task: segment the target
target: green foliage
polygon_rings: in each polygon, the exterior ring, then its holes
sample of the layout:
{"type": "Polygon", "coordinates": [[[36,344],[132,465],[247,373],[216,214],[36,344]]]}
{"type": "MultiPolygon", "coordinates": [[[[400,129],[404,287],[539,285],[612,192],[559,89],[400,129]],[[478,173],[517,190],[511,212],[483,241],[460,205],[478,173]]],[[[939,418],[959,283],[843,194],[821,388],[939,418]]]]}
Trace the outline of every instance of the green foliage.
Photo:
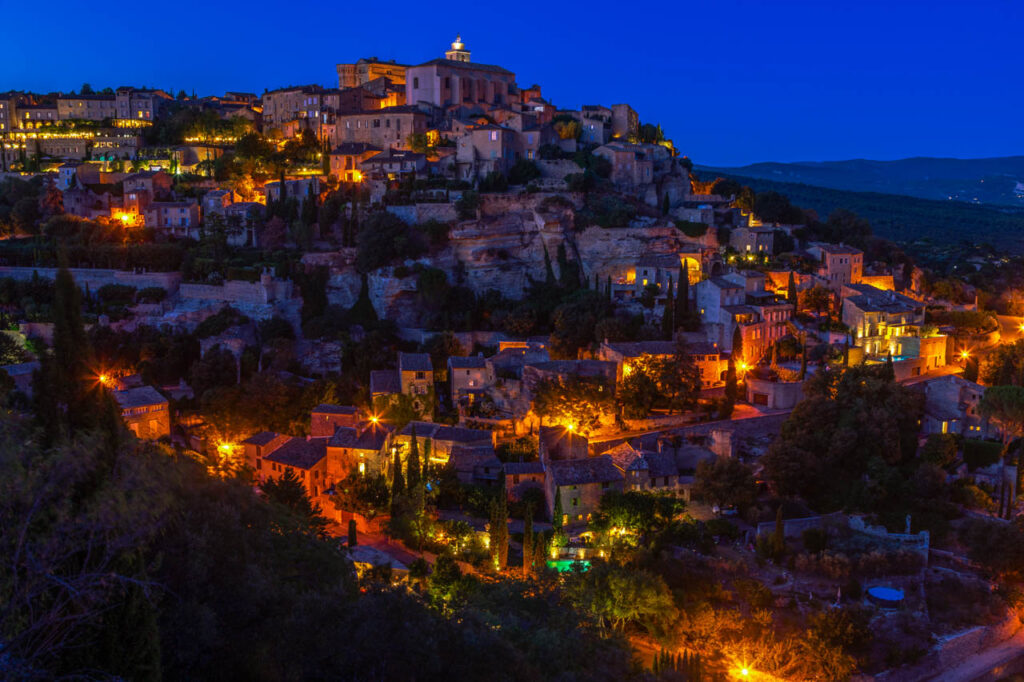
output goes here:
{"type": "Polygon", "coordinates": [[[959,448],[960,438],[955,434],[943,434],[930,434],[921,449],[920,456],[922,460],[943,468],[948,467],[956,461],[959,448]]]}
{"type": "Polygon", "coordinates": [[[535,438],[528,436],[523,436],[514,440],[501,443],[495,449],[495,453],[500,460],[504,462],[526,462],[538,460],[538,444],[535,438]]]}
{"type": "Polygon", "coordinates": [[[982,365],[980,375],[983,382],[990,386],[1024,386],[1024,340],[1018,340],[1008,344],[1001,344],[989,354],[986,362],[982,365]]]}
{"type": "Polygon", "coordinates": [[[390,493],[386,478],[381,474],[361,474],[354,470],[335,486],[335,493],[334,504],[336,508],[357,513],[371,519],[388,511],[390,493]]]}
{"type": "Polygon", "coordinates": [[[249,318],[236,309],[230,306],[226,306],[212,316],[208,317],[198,324],[194,332],[194,336],[198,339],[203,339],[221,334],[231,327],[248,323],[249,318]]]}
{"type": "Polygon", "coordinates": [[[674,222],[677,228],[690,238],[700,238],[705,235],[709,228],[706,224],[677,219],[674,222]]]}
{"type": "Polygon", "coordinates": [[[321,516],[319,507],[312,502],[307,494],[303,484],[292,470],[288,469],[280,476],[269,480],[261,486],[263,492],[269,501],[286,509],[297,517],[303,526],[307,527],[313,533],[323,535],[328,522],[321,516]]]}
{"type": "Polygon", "coordinates": [[[606,383],[597,379],[573,375],[564,379],[556,378],[547,378],[538,383],[533,389],[533,408],[536,413],[545,419],[561,424],[570,424],[578,431],[586,433],[598,427],[601,415],[609,413],[612,408],[612,390],[606,383]]]}
{"type": "Polygon", "coordinates": [[[756,499],[756,486],[751,467],[736,458],[726,457],[718,457],[699,462],[696,469],[693,493],[702,499],[722,507],[733,506],[743,509],[754,503],[756,499]]]}
{"type": "Polygon", "coordinates": [[[505,175],[499,171],[492,171],[479,181],[478,188],[481,193],[498,193],[507,191],[509,182],[505,175]]]}
{"type": "Polygon", "coordinates": [[[600,625],[621,631],[628,625],[635,625],[652,634],[662,633],[676,613],[669,589],[662,578],[649,572],[600,562],[585,572],[568,575],[566,589],[574,606],[592,616],[600,625]]]}
{"type": "Polygon", "coordinates": [[[155,286],[153,287],[146,287],[138,291],[138,299],[140,303],[160,303],[167,297],[167,291],[162,287],[155,286]]]}
{"type": "Polygon", "coordinates": [[[972,439],[964,439],[963,444],[963,454],[964,460],[970,471],[989,466],[998,462],[1002,454],[1003,449],[1001,444],[997,442],[972,439]]]}
{"type": "Polygon", "coordinates": [[[480,203],[480,198],[477,192],[471,190],[465,190],[460,197],[455,203],[455,207],[460,220],[468,220],[476,218],[480,203]]]}
{"type": "Polygon", "coordinates": [[[426,252],[428,242],[419,229],[408,225],[399,218],[387,212],[378,212],[370,215],[362,224],[357,237],[357,248],[356,267],[362,273],[368,273],[399,260],[416,258],[426,252]]]}
{"type": "Polygon", "coordinates": [[[527,159],[519,159],[510,169],[508,175],[508,182],[514,185],[524,185],[541,177],[541,173],[537,165],[534,161],[527,159]]]}
{"type": "Polygon", "coordinates": [[[587,227],[595,225],[606,228],[628,227],[630,223],[637,215],[637,209],[635,205],[615,195],[609,194],[588,194],[583,207],[576,212],[574,220],[575,229],[582,230],[587,227]]]}
{"type": "MultiPolygon", "coordinates": [[[[822,373],[821,380],[828,384],[823,392],[815,390],[796,407],[764,459],[765,475],[780,494],[800,496],[821,512],[844,505],[877,512],[880,508],[891,507],[894,515],[923,500],[905,488],[919,464],[915,457],[918,422],[922,413],[922,396],[883,377],[884,367],[861,366],[847,369],[836,379],[836,373],[822,373]]],[[[940,506],[934,502],[929,506],[933,511],[940,506]]]]}

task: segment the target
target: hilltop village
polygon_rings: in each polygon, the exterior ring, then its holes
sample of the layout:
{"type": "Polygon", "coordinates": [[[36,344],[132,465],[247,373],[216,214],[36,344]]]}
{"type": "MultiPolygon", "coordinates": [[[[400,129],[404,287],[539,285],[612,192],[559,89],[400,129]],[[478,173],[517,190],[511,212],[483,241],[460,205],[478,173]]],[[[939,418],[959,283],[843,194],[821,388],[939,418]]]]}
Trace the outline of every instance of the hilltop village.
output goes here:
{"type": "MultiPolygon", "coordinates": [[[[521,85],[510,69],[477,61],[459,36],[441,56],[413,66],[371,57],[337,65],[337,86],[305,85],[211,97],[135,86],[50,94],[0,93],[0,291],[2,386],[9,436],[40,422],[51,435],[99,424],[77,401],[111,402],[125,428],[101,427],[243,491],[240,505],[279,504],[354,572],[361,590],[409,593],[445,618],[470,608],[500,620],[479,594],[507,580],[542,593],[570,625],[623,657],[601,662],[611,679],[755,679],[925,679],[1017,635],[1021,539],[1017,437],[1024,433],[1024,322],[1012,291],[996,301],[959,279],[922,269],[898,246],[872,236],[870,224],[846,210],[822,217],[727,178],[701,177],[686,154],[685,131],[667,132],[625,103],[560,108],[540,85],[521,85]]],[[[557,664],[590,680],[596,672],[533,641],[514,645],[546,655],[522,664],[526,680],[557,664]]],[[[170,676],[204,677],[219,669],[191,650],[170,676]]],[[[48,660],[16,647],[15,654],[45,669],[48,660]]]]}

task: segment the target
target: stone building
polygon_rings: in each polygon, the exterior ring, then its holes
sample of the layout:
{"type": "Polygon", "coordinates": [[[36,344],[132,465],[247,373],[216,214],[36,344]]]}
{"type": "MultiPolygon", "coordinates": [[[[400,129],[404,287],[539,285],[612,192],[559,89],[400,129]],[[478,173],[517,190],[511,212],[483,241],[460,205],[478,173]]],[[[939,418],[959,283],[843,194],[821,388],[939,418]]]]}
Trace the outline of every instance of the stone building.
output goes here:
{"type": "Polygon", "coordinates": [[[151,386],[141,386],[112,391],[112,395],[120,408],[122,418],[127,426],[137,437],[145,439],[155,439],[170,435],[170,425],[169,402],[161,393],[151,386]]]}
{"type": "Polygon", "coordinates": [[[445,56],[406,69],[406,101],[410,104],[426,103],[443,108],[466,105],[474,106],[501,105],[511,101],[516,90],[514,73],[498,66],[470,62],[470,52],[458,38],[445,56]]]}
{"type": "Polygon", "coordinates": [[[399,64],[392,60],[386,61],[380,60],[376,57],[358,59],[355,63],[347,64],[338,64],[336,68],[338,77],[339,88],[356,88],[367,84],[379,78],[388,78],[393,84],[404,85],[406,81],[406,72],[409,67],[403,64],[399,64]]]}
{"type": "Polygon", "coordinates": [[[819,260],[818,274],[825,279],[829,288],[836,292],[840,291],[842,287],[848,284],[856,284],[860,282],[863,274],[863,252],[856,248],[838,244],[816,243],[807,247],[807,252],[819,260]]]}

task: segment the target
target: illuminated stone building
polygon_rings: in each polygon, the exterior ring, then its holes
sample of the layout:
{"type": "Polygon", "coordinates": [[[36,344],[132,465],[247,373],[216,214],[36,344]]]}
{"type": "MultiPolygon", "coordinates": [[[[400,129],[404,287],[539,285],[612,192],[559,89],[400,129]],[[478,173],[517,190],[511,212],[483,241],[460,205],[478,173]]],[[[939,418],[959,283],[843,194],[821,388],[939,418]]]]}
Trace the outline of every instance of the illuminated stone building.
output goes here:
{"type": "Polygon", "coordinates": [[[338,64],[336,68],[338,76],[339,88],[354,88],[362,86],[378,78],[386,78],[396,85],[404,85],[406,81],[406,71],[409,67],[403,64],[398,64],[394,60],[386,61],[380,60],[376,57],[358,59],[354,64],[338,64]]]}
{"type": "Polygon", "coordinates": [[[443,108],[466,105],[501,105],[510,102],[516,95],[515,74],[499,66],[470,62],[470,52],[458,37],[443,57],[406,69],[406,102],[412,104],[424,102],[443,108]]]}

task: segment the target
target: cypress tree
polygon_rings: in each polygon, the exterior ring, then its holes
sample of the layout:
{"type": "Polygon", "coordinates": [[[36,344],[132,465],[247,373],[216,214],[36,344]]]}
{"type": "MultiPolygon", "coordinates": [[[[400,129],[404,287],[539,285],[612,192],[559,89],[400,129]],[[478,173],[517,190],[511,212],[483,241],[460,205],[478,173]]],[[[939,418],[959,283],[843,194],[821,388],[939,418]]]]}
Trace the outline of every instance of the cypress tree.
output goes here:
{"type": "Polygon", "coordinates": [[[801,359],[800,374],[799,376],[801,380],[806,379],[807,365],[807,355],[806,338],[802,336],[801,343],[801,359]]]}
{"type": "Polygon", "coordinates": [[[532,505],[527,505],[524,516],[523,549],[523,573],[524,577],[529,577],[531,573],[531,569],[533,562],[533,535],[532,524],[533,510],[532,505]]]}
{"type": "Polygon", "coordinates": [[[789,273],[787,287],[787,302],[795,306],[797,303],[797,293],[794,272],[790,271],[789,273]]]}
{"type": "Polygon", "coordinates": [[[668,215],[670,208],[670,202],[668,194],[666,193],[663,198],[662,207],[662,211],[663,215],[668,215]]]}
{"type": "Polygon", "coordinates": [[[609,302],[613,301],[612,300],[612,293],[611,278],[608,274],[606,281],[606,297],[609,302]]]}
{"type": "Polygon", "coordinates": [[[407,461],[407,482],[409,490],[415,490],[420,483],[421,479],[418,441],[414,423],[411,428],[411,442],[409,455],[407,461]]]}
{"type": "Polygon", "coordinates": [[[422,461],[422,471],[423,469],[422,478],[426,484],[428,480],[428,475],[431,471],[430,462],[432,443],[432,439],[426,439],[424,443],[424,451],[422,461]]]}
{"type": "Polygon", "coordinates": [[[720,413],[720,417],[727,418],[732,414],[738,395],[737,375],[734,361],[731,355],[728,360],[727,367],[725,391],[725,395],[720,413]]]}
{"type": "Polygon", "coordinates": [[[886,379],[891,382],[895,380],[895,374],[892,355],[891,350],[887,355],[885,367],[885,371],[884,375],[886,379]]]}
{"type": "MultiPolygon", "coordinates": [[[[100,385],[91,375],[92,357],[81,314],[81,293],[66,265],[66,260],[62,253],[60,257],[62,264],[55,279],[53,312],[54,326],[52,352],[42,354],[33,394],[37,407],[36,416],[47,442],[52,443],[62,435],[67,435],[74,431],[87,429],[106,421],[105,414],[109,407],[104,399],[105,393],[100,385]]],[[[103,423],[105,431],[109,426],[103,423]]]]}
{"type": "Polygon", "coordinates": [[[348,523],[348,548],[355,547],[357,544],[357,525],[355,519],[350,519],[348,523]]]}
{"type": "Polygon", "coordinates": [[[394,447],[392,455],[392,501],[405,492],[405,487],[400,456],[398,447],[394,447]]]}
{"type": "Polygon", "coordinates": [[[492,502],[489,534],[491,554],[498,572],[503,572],[507,566],[509,543],[507,496],[504,474],[500,473],[498,477],[498,487],[496,499],[492,502]]]}
{"type": "Polygon", "coordinates": [[[549,285],[553,285],[556,283],[556,279],[547,247],[543,245],[544,254],[545,282],[549,285]]]}
{"type": "Polygon", "coordinates": [[[687,268],[681,266],[679,272],[675,303],[676,303],[676,309],[675,320],[677,327],[682,325],[685,321],[689,313],[689,285],[687,268]]]}
{"type": "Polygon", "coordinates": [[[555,489],[554,502],[552,516],[552,524],[554,532],[557,534],[561,532],[563,527],[563,520],[564,512],[560,492],[557,485],[555,489]]]}
{"type": "Polygon", "coordinates": [[[675,329],[674,316],[673,283],[672,277],[669,276],[666,299],[663,309],[662,322],[662,334],[666,340],[671,340],[675,329]]]}
{"type": "Polygon", "coordinates": [[[533,573],[542,572],[545,567],[546,569],[547,553],[546,539],[544,534],[539,532],[535,534],[532,539],[533,559],[533,573]]]}

